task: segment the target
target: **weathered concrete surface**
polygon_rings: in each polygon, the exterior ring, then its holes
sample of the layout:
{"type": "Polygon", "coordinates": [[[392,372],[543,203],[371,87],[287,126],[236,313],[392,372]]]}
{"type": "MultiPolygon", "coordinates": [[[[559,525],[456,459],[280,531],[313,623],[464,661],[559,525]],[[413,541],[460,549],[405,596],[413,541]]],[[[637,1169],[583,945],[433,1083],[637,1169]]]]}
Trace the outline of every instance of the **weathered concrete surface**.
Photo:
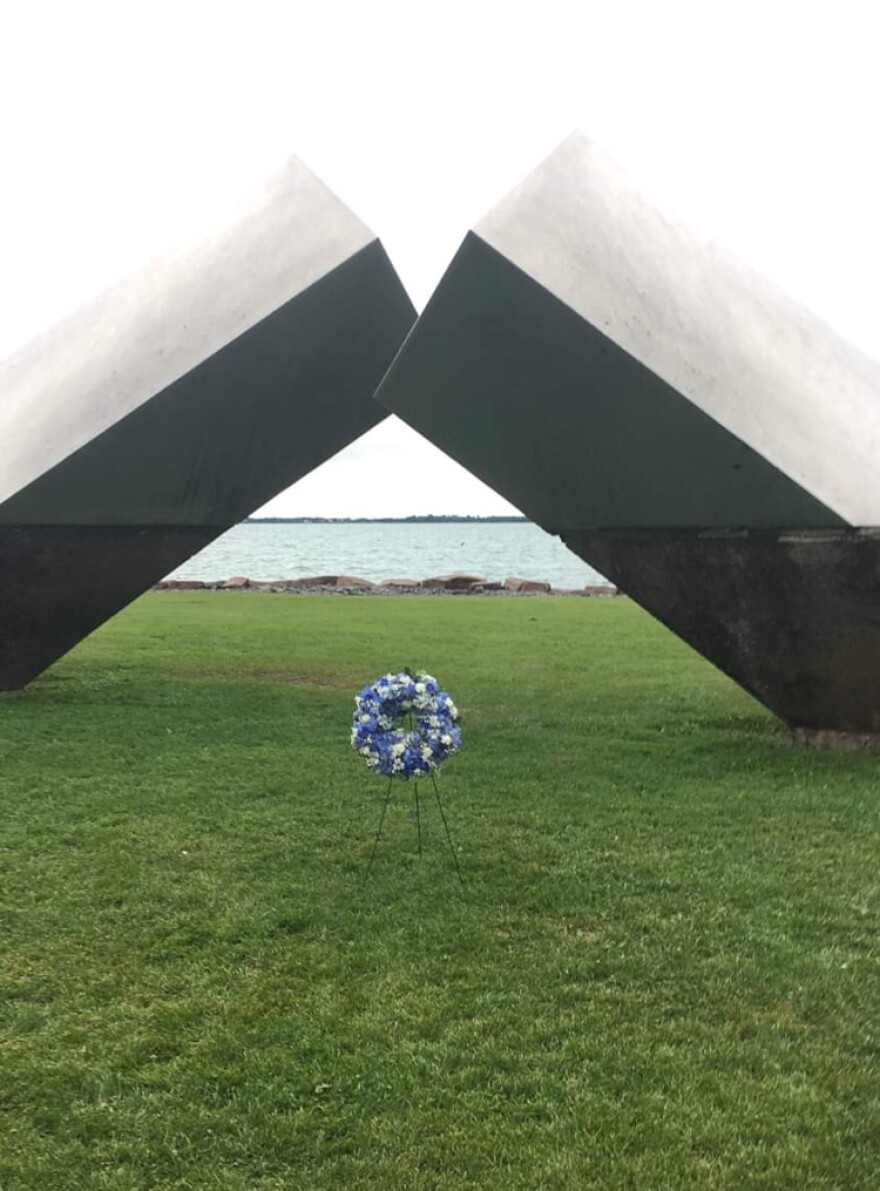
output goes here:
{"type": "Polygon", "coordinates": [[[94,628],[217,536],[364,432],[385,416],[371,396],[416,315],[379,241],[308,170],[294,162],[263,188],[250,208],[188,253],[145,269],[0,366],[0,431],[4,448],[0,466],[0,689],[16,689],[94,628]]]}
{"type": "Polygon", "coordinates": [[[847,524],[839,515],[636,360],[472,233],[464,242],[377,393],[377,398],[542,526],[556,533],[568,525],[611,527],[731,526],[833,528],[847,524]]]}
{"type": "Polygon", "coordinates": [[[880,525],[880,367],[760,276],[656,206],[602,153],[583,137],[572,137],[469,233],[377,393],[378,399],[616,583],[793,725],[870,733],[880,717],[875,618],[880,614],[880,585],[871,538],[851,531],[880,525]]]}
{"type": "Polygon", "coordinates": [[[18,690],[153,583],[157,571],[162,575],[200,549],[219,531],[219,527],[34,526],[0,526],[0,690],[18,690]]]}
{"type": "Polygon", "coordinates": [[[570,532],[563,536],[568,546],[607,575],[640,604],[792,726],[850,733],[880,733],[880,537],[856,532],[712,535],[662,531],[654,533],[604,534],[570,532]]]}
{"type": "MultiPolygon", "coordinates": [[[[876,525],[880,520],[880,364],[841,338],[831,327],[765,277],[659,203],[598,145],[575,133],[476,225],[474,235],[604,336],[688,403],[851,525],[876,525]]],[[[751,525],[760,502],[741,492],[740,519],[731,523],[751,525]]],[[[645,460],[632,437],[633,427],[624,435],[629,456],[645,460]]],[[[684,523],[703,520],[704,506],[692,509],[684,523]]],[[[547,367],[548,378],[567,362],[559,359],[547,367]]],[[[651,486],[637,486],[650,509],[651,486]]],[[[593,390],[598,379],[583,374],[581,383],[593,390]]],[[[670,474],[667,485],[674,490],[678,478],[670,474]]],[[[777,525],[800,524],[786,516],[777,525]]],[[[623,395],[619,381],[614,385],[618,401],[623,395]]],[[[651,412],[644,401],[639,420],[651,412]]],[[[707,508],[712,491],[702,493],[707,508]]]]}

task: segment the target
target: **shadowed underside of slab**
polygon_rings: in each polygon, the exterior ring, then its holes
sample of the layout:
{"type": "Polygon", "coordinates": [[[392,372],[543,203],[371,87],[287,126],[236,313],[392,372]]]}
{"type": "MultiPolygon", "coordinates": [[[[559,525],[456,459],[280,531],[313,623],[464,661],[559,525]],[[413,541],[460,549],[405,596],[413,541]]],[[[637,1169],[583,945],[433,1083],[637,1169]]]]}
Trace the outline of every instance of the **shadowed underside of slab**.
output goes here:
{"type": "Polygon", "coordinates": [[[0,482],[13,489],[17,477],[31,476],[0,503],[0,689],[18,689],[109,617],[217,536],[358,437],[386,415],[371,397],[416,315],[380,243],[301,167],[295,166],[269,191],[270,199],[239,227],[247,252],[237,243],[235,227],[185,264],[157,271],[163,290],[152,274],[140,276],[1,369],[0,412],[11,447],[0,469],[0,482]],[[59,426],[71,447],[62,452],[59,426]]]}
{"type": "Polygon", "coordinates": [[[689,644],[794,727],[864,734],[880,734],[880,537],[851,533],[708,536],[678,532],[603,534],[568,532],[562,536],[567,546],[588,561],[689,644]]]}
{"type": "Polygon", "coordinates": [[[377,399],[554,534],[569,526],[634,527],[716,526],[832,528],[846,525],[842,518],[609,339],[481,239],[469,233],[377,393],[377,399]]]}
{"type": "Polygon", "coordinates": [[[0,585],[0,689],[18,690],[182,561],[204,547],[223,527],[67,526],[0,526],[0,573],[13,579],[0,585]]]}

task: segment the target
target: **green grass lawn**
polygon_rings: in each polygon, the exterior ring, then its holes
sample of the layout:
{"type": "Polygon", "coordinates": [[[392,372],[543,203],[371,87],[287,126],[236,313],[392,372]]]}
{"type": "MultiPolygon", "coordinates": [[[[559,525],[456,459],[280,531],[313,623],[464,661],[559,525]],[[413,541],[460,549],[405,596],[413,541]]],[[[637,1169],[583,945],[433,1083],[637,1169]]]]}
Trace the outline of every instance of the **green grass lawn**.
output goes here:
{"type": "Polygon", "coordinates": [[[0,1185],[2,1191],[128,1189],[574,1189],[876,1189],[880,1184],[878,757],[799,750],[776,719],[626,600],[308,597],[171,594],[146,596],[25,691],[0,697],[0,1185]],[[418,860],[410,788],[399,787],[369,879],[364,875],[385,789],[347,744],[354,694],[366,680],[407,665],[431,670],[462,709],[465,746],[441,774],[441,789],[467,884],[460,888],[438,817],[424,798],[425,857],[418,860]]]}

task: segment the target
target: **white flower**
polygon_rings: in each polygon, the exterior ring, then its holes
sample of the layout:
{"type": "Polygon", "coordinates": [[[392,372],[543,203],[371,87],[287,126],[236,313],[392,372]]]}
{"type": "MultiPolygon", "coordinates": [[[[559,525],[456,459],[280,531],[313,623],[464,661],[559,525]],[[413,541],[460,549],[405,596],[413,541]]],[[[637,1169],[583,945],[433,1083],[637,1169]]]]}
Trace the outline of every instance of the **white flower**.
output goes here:
{"type": "Polygon", "coordinates": [[[434,771],[449,751],[456,751],[451,732],[459,713],[448,693],[440,689],[436,679],[424,672],[413,674],[386,674],[355,699],[356,708],[351,735],[351,744],[367,761],[368,766],[376,772],[407,778],[434,771]],[[407,719],[412,730],[406,731],[407,719]]]}

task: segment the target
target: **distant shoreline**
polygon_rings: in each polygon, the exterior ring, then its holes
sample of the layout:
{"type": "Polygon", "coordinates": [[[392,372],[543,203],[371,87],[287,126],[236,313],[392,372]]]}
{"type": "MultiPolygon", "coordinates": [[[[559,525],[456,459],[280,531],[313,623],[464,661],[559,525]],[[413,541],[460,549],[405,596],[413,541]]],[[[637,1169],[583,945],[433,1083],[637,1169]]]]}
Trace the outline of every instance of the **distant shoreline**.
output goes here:
{"type": "Polygon", "coordinates": [[[507,576],[536,576],[559,588],[574,589],[586,584],[603,582],[598,572],[567,549],[560,540],[527,519],[512,520],[515,514],[487,518],[437,513],[379,520],[366,514],[361,522],[344,518],[319,520],[303,517],[254,518],[235,527],[230,534],[217,539],[167,577],[212,581],[225,576],[245,576],[266,580],[313,575],[345,574],[364,577],[379,585],[387,576],[420,578],[462,572],[501,581],[507,576]]]}
{"type": "Polygon", "coordinates": [[[305,576],[293,579],[261,580],[239,575],[224,580],[208,581],[197,579],[165,579],[154,585],[152,591],[170,592],[201,591],[281,593],[296,595],[335,594],[339,595],[414,596],[440,595],[501,596],[588,596],[597,597],[618,596],[622,594],[616,586],[607,583],[591,584],[577,588],[559,588],[546,581],[509,577],[502,582],[489,580],[484,577],[458,572],[419,580],[412,578],[393,578],[377,583],[365,578],[348,575],[305,576]]]}
{"type": "Polygon", "coordinates": [[[413,515],[405,517],[249,517],[239,524],[422,524],[479,524],[528,523],[529,519],[520,515],[498,516],[440,515],[413,515]]]}

